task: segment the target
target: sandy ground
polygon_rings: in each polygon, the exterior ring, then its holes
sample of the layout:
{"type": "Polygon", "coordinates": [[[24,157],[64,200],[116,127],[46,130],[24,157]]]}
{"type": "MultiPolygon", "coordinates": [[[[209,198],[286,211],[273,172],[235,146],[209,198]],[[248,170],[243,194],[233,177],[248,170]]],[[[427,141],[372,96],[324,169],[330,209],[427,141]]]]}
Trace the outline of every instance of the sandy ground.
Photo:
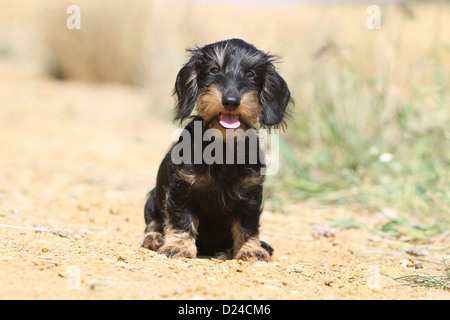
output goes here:
{"type": "MultiPolygon", "coordinates": [[[[383,238],[372,227],[383,222],[384,217],[340,208],[319,209],[303,202],[286,208],[287,213],[264,212],[262,222],[262,237],[276,249],[272,262],[251,263],[232,260],[223,260],[222,256],[193,259],[171,259],[139,247],[144,224],[142,211],[147,191],[154,185],[156,171],[169,143],[173,127],[149,110],[145,92],[125,87],[52,81],[41,77],[29,68],[0,61],[0,299],[450,299],[450,293],[441,289],[410,287],[392,279],[410,274],[443,275],[441,259],[450,257],[450,240],[441,236],[439,241],[419,244],[383,238]],[[364,223],[366,228],[334,229],[329,227],[332,221],[343,221],[350,218],[364,223]],[[414,269],[419,264],[424,268],[414,269]]],[[[157,106],[166,109],[170,113],[171,106],[157,106]]]]}

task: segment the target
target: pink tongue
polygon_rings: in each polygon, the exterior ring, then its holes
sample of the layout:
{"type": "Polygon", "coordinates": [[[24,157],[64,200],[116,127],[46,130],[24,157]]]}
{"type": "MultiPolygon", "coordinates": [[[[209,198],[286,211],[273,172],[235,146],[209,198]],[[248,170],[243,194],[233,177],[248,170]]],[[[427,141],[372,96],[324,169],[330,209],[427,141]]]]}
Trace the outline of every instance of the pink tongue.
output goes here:
{"type": "Polygon", "coordinates": [[[240,125],[240,123],[238,119],[235,115],[229,114],[223,114],[220,116],[219,123],[224,127],[230,129],[235,129],[239,127],[240,125]]]}

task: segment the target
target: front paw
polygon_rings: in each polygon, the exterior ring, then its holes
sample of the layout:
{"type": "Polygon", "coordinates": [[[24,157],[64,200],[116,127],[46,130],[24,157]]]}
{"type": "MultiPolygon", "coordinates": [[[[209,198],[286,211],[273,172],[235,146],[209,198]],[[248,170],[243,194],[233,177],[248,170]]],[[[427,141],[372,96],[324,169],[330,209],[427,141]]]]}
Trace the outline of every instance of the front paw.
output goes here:
{"type": "Polygon", "coordinates": [[[257,261],[262,261],[269,262],[270,260],[270,255],[268,251],[263,248],[260,244],[250,243],[246,243],[239,249],[235,255],[235,259],[246,261],[256,262],[257,261]]]}
{"type": "Polygon", "coordinates": [[[197,253],[197,249],[194,242],[189,240],[185,240],[181,241],[179,240],[177,241],[168,241],[157,251],[160,253],[165,255],[170,258],[196,258],[197,253]]]}
{"type": "Polygon", "coordinates": [[[156,251],[162,246],[164,242],[163,239],[163,235],[159,232],[154,232],[152,231],[145,234],[141,243],[141,246],[147,249],[151,250],[156,251]]]}

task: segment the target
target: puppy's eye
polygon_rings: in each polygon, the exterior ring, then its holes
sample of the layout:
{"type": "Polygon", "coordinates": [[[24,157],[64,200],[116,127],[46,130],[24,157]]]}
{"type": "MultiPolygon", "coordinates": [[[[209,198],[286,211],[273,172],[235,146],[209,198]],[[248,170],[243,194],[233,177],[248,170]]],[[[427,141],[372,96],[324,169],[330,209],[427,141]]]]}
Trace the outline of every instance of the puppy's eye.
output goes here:
{"type": "Polygon", "coordinates": [[[220,73],[219,72],[219,68],[215,67],[214,67],[210,69],[210,73],[215,75],[216,74],[220,73]]]}
{"type": "Polygon", "coordinates": [[[246,73],[246,77],[250,79],[254,78],[255,77],[255,73],[252,71],[247,71],[246,73]]]}

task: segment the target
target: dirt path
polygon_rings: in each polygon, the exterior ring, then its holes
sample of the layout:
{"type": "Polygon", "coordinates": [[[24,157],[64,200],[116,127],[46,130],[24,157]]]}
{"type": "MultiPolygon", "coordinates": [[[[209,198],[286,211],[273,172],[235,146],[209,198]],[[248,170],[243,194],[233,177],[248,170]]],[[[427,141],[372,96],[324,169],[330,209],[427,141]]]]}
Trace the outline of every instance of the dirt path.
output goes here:
{"type": "Polygon", "coordinates": [[[145,93],[133,89],[114,86],[96,86],[67,82],[55,82],[38,77],[31,69],[0,62],[0,299],[96,299],[100,298],[123,299],[322,299],[450,299],[450,293],[444,290],[405,286],[391,278],[412,274],[443,274],[441,259],[450,255],[450,243],[444,242],[423,244],[423,257],[404,253],[412,244],[384,239],[368,231],[372,225],[383,222],[381,217],[338,209],[330,211],[315,209],[304,203],[288,208],[291,214],[263,213],[262,237],[276,249],[272,263],[248,263],[232,260],[222,260],[222,256],[193,259],[170,259],[139,247],[144,225],[142,211],[146,193],[153,185],[160,161],[167,148],[173,128],[166,122],[157,118],[147,109],[145,93]],[[350,218],[363,222],[368,228],[337,230],[327,227],[332,219],[343,220],[350,218]],[[420,262],[423,270],[408,266],[420,262]]]}

